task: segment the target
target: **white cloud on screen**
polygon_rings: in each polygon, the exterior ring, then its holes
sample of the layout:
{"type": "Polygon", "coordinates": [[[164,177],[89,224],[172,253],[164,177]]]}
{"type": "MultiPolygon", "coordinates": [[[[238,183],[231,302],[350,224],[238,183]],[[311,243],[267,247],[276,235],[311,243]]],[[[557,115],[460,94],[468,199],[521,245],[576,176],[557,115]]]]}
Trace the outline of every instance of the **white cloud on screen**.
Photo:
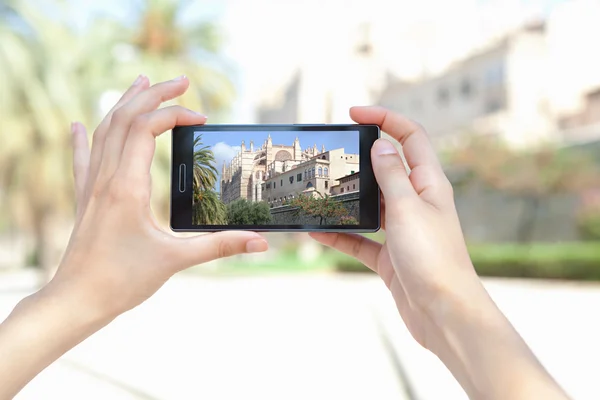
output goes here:
{"type": "Polygon", "coordinates": [[[217,142],[211,149],[213,152],[215,159],[218,172],[221,173],[221,169],[224,161],[229,164],[233,157],[241,150],[241,146],[231,146],[223,142],[217,142]]]}

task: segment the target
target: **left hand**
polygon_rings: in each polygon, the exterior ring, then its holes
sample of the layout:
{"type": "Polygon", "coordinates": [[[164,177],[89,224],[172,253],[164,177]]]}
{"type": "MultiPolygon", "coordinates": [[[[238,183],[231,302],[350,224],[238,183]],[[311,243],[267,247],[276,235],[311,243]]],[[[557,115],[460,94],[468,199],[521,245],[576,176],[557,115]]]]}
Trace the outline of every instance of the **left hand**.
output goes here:
{"type": "Polygon", "coordinates": [[[261,236],[252,232],[222,232],[187,238],[176,237],[160,228],[153,216],[150,207],[151,178],[150,168],[155,150],[155,137],[177,125],[204,124],[206,117],[179,106],[157,109],[162,102],[178,97],[186,91],[189,85],[187,78],[182,77],[149,87],[148,78],[140,76],[101,123],[94,133],[91,155],[89,151],[85,128],[79,123],[73,125],[74,171],[78,205],[76,222],[67,251],[48,289],[85,308],[81,312],[94,312],[101,318],[112,318],[140,304],[154,293],[175,273],[191,266],[240,253],[265,251],[268,246],[261,236]]]}

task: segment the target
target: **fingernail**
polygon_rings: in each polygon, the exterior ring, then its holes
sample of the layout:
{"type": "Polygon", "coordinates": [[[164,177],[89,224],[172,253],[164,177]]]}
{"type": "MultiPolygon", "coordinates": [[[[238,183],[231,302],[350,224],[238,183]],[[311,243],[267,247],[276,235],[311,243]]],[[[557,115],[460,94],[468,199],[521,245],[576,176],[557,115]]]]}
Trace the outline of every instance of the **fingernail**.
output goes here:
{"type": "Polygon", "coordinates": [[[178,81],[186,79],[186,75],[181,75],[181,76],[174,78],[173,81],[178,81]]]}
{"type": "Polygon", "coordinates": [[[76,132],[76,126],[77,122],[71,122],[71,124],[70,129],[72,134],[75,134],[76,132]]]}
{"type": "Polygon", "coordinates": [[[378,139],[375,143],[373,147],[374,151],[376,155],[383,155],[398,154],[398,150],[394,147],[392,143],[385,139],[378,139]]]}
{"type": "Polygon", "coordinates": [[[202,117],[205,119],[207,119],[207,116],[198,112],[197,112],[193,110],[187,110],[197,116],[202,117]]]}
{"type": "Polygon", "coordinates": [[[140,84],[144,78],[144,75],[140,74],[133,83],[132,86],[135,86],[140,84]]]}
{"type": "Polygon", "coordinates": [[[248,241],[246,244],[246,252],[249,253],[255,253],[262,252],[266,251],[268,247],[267,242],[263,239],[255,239],[248,241]]]}

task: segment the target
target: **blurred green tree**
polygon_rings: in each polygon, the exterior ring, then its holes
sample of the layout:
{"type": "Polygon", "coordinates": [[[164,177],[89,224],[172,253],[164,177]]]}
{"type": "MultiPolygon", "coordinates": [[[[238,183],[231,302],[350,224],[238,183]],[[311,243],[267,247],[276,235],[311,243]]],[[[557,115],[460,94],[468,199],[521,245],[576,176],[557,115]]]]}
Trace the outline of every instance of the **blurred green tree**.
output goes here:
{"type": "Polygon", "coordinates": [[[520,242],[531,242],[538,218],[538,206],[547,198],[553,195],[564,193],[578,193],[599,184],[596,165],[588,155],[575,149],[559,148],[548,146],[531,151],[518,151],[511,149],[499,140],[487,137],[474,137],[464,146],[453,154],[451,161],[454,167],[462,168],[466,175],[463,181],[481,183],[487,186],[520,197],[524,203],[515,241],[520,242]]]}
{"type": "Polygon", "coordinates": [[[2,93],[0,100],[0,119],[2,127],[2,145],[0,149],[0,186],[3,190],[2,208],[9,211],[9,222],[11,226],[31,232],[34,240],[34,252],[32,262],[48,269],[56,260],[52,250],[53,224],[66,212],[71,213],[73,208],[73,192],[70,151],[69,116],[89,117],[78,77],[81,59],[75,56],[78,44],[69,28],[43,15],[39,9],[29,2],[5,0],[0,5],[0,85],[2,93]]]}
{"type": "MultiPolygon", "coordinates": [[[[80,30],[74,27],[66,7],[58,1],[51,18],[35,2],[26,0],[0,0],[0,118],[2,141],[0,148],[0,205],[8,217],[8,223],[16,229],[32,233],[34,240],[34,262],[46,268],[54,266],[52,243],[56,219],[72,218],[73,202],[69,124],[73,118],[82,121],[91,129],[107,110],[104,103],[112,102],[112,95],[123,91],[139,73],[146,73],[154,82],[186,74],[191,82],[191,89],[178,102],[187,107],[215,115],[227,108],[234,96],[232,83],[215,63],[221,43],[216,27],[209,22],[183,26],[179,21],[187,3],[165,0],[146,0],[139,10],[140,19],[133,24],[106,18],[97,19],[80,30]]],[[[168,137],[158,139],[155,162],[152,168],[153,180],[153,206],[160,220],[168,216],[170,155],[168,137]]]]}
{"type": "MultiPolygon", "coordinates": [[[[173,0],[142,0],[134,13],[139,16],[135,24],[121,25],[120,29],[114,30],[114,38],[110,51],[115,58],[118,80],[121,85],[127,85],[133,77],[140,73],[146,74],[154,82],[171,79],[183,74],[190,79],[190,90],[176,101],[180,105],[209,115],[212,121],[218,121],[231,104],[235,96],[234,88],[227,69],[219,55],[223,42],[217,26],[212,22],[207,20],[184,23],[184,17],[193,2],[173,0]]],[[[157,139],[156,155],[152,169],[153,183],[153,206],[159,219],[166,219],[168,215],[170,170],[170,145],[168,136],[164,135],[157,139]]]]}
{"type": "Polygon", "coordinates": [[[272,218],[269,206],[266,202],[252,202],[245,199],[239,199],[232,202],[227,205],[227,216],[228,224],[233,225],[264,225],[272,223],[272,218]]]}

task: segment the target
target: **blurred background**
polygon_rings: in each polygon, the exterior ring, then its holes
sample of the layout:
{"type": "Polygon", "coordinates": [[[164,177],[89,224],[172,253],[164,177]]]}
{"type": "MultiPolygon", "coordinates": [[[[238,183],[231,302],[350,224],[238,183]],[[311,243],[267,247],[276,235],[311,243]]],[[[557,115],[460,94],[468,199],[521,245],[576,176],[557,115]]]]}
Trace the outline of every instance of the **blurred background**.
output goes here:
{"type": "MultiPolygon", "coordinates": [[[[600,326],[597,322],[600,297],[600,59],[591,46],[600,34],[600,2],[591,0],[425,0],[417,2],[402,0],[308,0],[134,1],[0,0],[0,313],[5,317],[16,303],[45,280],[59,261],[71,231],[74,211],[69,123],[78,119],[91,131],[140,72],[156,82],[187,74],[192,87],[179,103],[207,114],[211,123],[349,123],[348,108],[353,105],[380,104],[417,120],[426,127],[455,188],[456,203],[475,267],[492,295],[547,368],[575,399],[600,399],[600,386],[594,371],[600,370],[600,326]]],[[[463,399],[467,397],[440,362],[410,339],[383,284],[360,264],[323,248],[299,234],[269,234],[270,252],[260,255],[240,256],[192,268],[169,281],[157,295],[65,355],[40,375],[17,397],[23,399],[232,399],[236,398],[463,399]]],[[[167,225],[169,201],[169,134],[160,136],[153,171],[153,207],[158,218],[167,225]]],[[[383,242],[382,234],[369,235],[383,242]]]]}

